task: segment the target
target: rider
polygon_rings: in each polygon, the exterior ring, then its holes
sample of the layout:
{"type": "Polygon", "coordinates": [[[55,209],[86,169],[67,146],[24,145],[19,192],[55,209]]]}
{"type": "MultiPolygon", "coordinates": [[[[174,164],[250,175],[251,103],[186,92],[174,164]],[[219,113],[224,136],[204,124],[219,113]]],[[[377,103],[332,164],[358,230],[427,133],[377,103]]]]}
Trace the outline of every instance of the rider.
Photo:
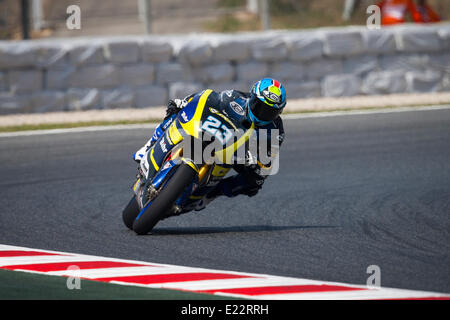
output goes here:
{"type": "MultiPolygon", "coordinates": [[[[279,129],[278,139],[280,146],[284,138],[284,132],[282,120],[280,116],[286,104],[286,91],[283,85],[277,80],[270,78],[264,78],[254,84],[249,93],[236,90],[228,90],[216,93],[218,105],[229,105],[245,113],[244,121],[248,124],[254,123],[256,128],[273,129],[279,129]]],[[[243,165],[237,164],[232,167],[238,174],[221,180],[214,189],[207,194],[200,202],[195,209],[196,211],[204,209],[206,205],[217,197],[223,195],[230,197],[234,197],[241,194],[251,197],[257,194],[261,188],[267,176],[262,173],[260,165],[255,163],[243,165]]],[[[178,114],[196,94],[192,94],[182,99],[178,99],[170,100],[166,111],[166,115],[162,123],[158,125],[151,139],[140,149],[133,156],[135,161],[139,163],[147,150],[162,136],[164,132],[172,123],[178,114]]]]}

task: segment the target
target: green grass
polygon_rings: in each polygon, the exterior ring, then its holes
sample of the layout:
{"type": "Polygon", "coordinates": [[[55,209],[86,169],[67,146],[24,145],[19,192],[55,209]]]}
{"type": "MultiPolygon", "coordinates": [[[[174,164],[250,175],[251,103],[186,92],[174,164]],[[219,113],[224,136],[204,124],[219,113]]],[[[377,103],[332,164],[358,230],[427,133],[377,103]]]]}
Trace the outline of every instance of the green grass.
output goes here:
{"type": "Polygon", "coordinates": [[[80,285],[80,289],[67,289],[67,277],[53,276],[23,272],[4,270],[0,270],[0,300],[106,300],[211,300],[228,300],[231,298],[217,296],[213,295],[174,290],[147,288],[132,286],[126,286],[88,280],[81,280],[80,285]]]}

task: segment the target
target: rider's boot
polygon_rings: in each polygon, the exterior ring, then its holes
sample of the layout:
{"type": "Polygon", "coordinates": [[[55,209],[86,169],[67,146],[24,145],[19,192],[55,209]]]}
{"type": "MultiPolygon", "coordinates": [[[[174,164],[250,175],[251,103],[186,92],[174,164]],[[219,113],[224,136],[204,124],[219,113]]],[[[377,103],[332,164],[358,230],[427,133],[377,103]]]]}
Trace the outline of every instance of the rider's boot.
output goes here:
{"type": "Polygon", "coordinates": [[[200,211],[202,210],[210,203],[215,199],[219,196],[218,195],[210,197],[211,196],[207,195],[203,197],[196,206],[194,210],[196,211],[200,211]]]}
{"type": "Polygon", "coordinates": [[[218,197],[222,195],[224,195],[221,183],[219,183],[216,187],[207,194],[199,201],[194,210],[197,211],[203,210],[206,206],[218,197]]]}

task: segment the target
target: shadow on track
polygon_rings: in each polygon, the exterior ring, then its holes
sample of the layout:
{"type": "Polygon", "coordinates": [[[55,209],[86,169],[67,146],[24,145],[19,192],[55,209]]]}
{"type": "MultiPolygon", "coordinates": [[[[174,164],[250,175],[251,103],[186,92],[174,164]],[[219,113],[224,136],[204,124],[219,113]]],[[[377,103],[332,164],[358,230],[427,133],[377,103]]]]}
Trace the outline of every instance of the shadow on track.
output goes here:
{"type": "Polygon", "coordinates": [[[338,226],[281,226],[259,225],[251,225],[247,226],[239,226],[217,227],[179,227],[161,228],[157,228],[153,229],[149,235],[185,235],[208,234],[228,233],[257,232],[277,231],[288,230],[304,229],[323,228],[335,228],[338,226]]]}

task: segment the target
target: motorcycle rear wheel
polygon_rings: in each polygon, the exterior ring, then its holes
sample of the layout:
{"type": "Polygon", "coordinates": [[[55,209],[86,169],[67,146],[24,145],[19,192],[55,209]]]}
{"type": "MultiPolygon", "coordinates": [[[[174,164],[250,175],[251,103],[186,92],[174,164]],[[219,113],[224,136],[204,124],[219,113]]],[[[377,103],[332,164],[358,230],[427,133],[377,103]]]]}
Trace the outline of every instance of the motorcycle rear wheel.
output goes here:
{"type": "Polygon", "coordinates": [[[138,219],[135,219],[132,228],[138,235],[143,235],[149,233],[153,228],[172,208],[175,202],[192,182],[197,172],[187,164],[183,163],[179,167],[173,176],[146,210],[142,214],[138,219]]]}

